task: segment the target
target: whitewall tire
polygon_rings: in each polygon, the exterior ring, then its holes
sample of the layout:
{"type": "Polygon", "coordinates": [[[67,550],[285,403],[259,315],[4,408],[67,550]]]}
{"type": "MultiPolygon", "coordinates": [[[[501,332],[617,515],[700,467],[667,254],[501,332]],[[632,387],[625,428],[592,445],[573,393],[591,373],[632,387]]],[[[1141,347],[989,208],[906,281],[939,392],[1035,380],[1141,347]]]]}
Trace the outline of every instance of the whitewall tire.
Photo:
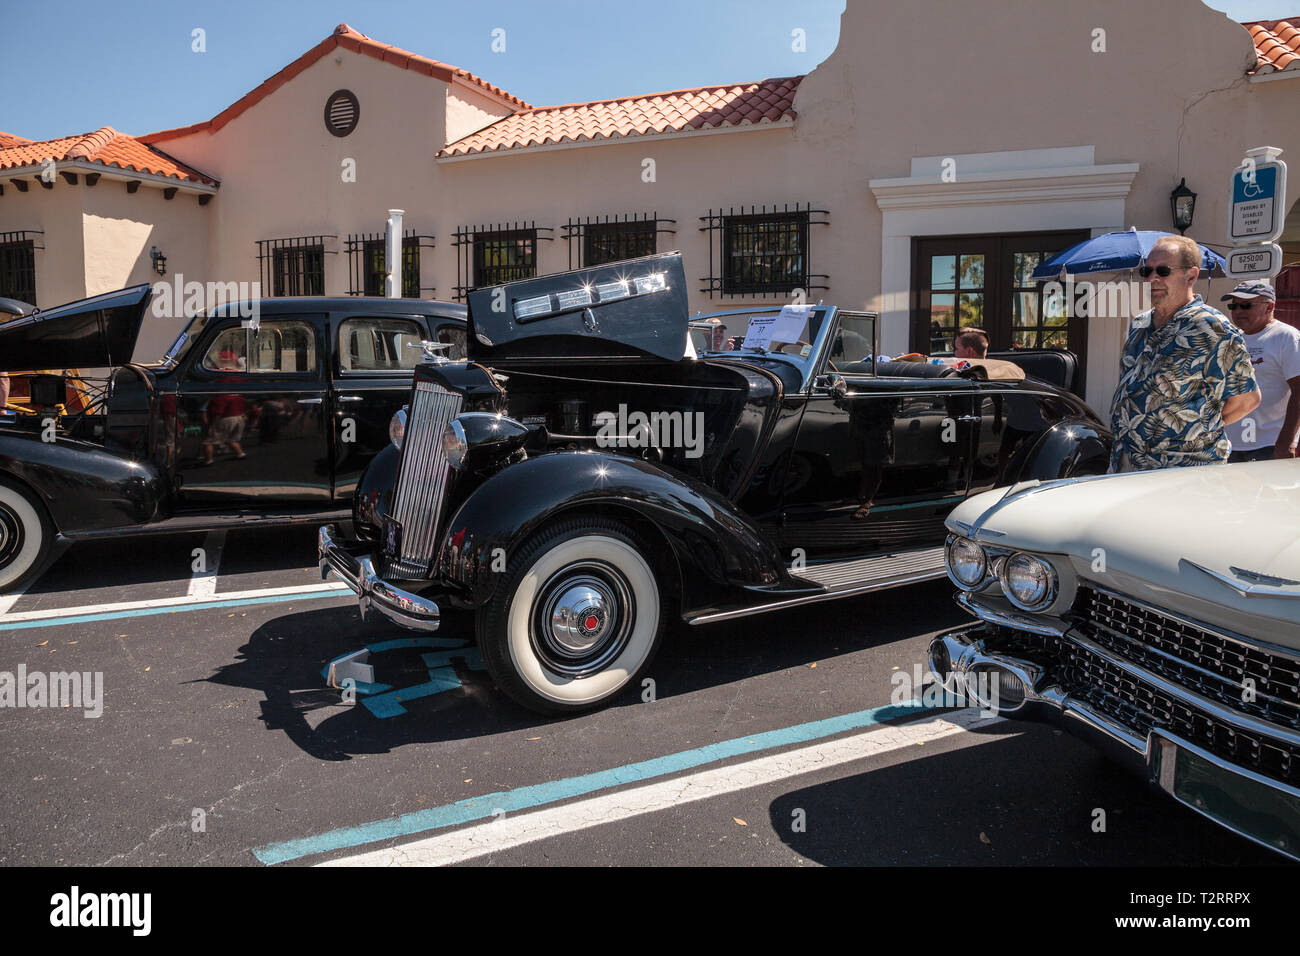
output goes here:
{"type": "Polygon", "coordinates": [[[639,677],[652,660],[662,638],[667,616],[665,596],[656,576],[656,564],[635,532],[618,522],[597,518],[567,522],[539,533],[517,550],[491,601],[477,616],[480,646],[485,661],[499,687],[517,702],[539,712],[553,714],[587,711],[609,701],[639,677]]]}
{"type": "Polygon", "coordinates": [[[27,492],[16,485],[0,482],[0,594],[20,589],[42,570],[51,548],[54,531],[42,505],[27,492]]]}

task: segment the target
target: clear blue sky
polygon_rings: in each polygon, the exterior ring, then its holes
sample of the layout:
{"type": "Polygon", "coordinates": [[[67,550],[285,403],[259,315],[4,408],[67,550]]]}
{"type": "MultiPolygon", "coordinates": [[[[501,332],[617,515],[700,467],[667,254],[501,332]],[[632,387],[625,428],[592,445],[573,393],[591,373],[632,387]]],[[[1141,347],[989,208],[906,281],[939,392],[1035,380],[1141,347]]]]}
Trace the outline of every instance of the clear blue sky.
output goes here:
{"type": "MultiPolygon", "coordinates": [[[[844,0],[478,0],[469,4],[461,0],[235,0],[201,3],[183,0],[107,4],[88,0],[0,0],[0,47],[4,62],[4,88],[0,95],[0,129],[37,140],[86,132],[107,124],[133,135],[207,120],[326,37],[340,21],[383,42],[463,67],[537,106],[809,72],[835,49],[844,0]],[[207,53],[191,52],[191,30],[205,29],[207,53]],[[806,31],[806,53],[792,52],[791,32],[798,27],[806,31]],[[506,29],[506,52],[492,53],[492,30],[506,29]]],[[[1300,0],[1214,0],[1209,4],[1237,20],[1270,19],[1300,14],[1300,0]]]]}

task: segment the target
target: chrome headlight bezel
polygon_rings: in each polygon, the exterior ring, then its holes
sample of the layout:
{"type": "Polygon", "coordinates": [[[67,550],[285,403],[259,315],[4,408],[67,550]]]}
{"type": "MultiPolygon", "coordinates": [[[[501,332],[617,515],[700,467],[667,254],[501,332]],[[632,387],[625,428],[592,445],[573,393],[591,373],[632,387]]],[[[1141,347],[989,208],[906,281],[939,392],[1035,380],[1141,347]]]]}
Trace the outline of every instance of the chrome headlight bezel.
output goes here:
{"type": "Polygon", "coordinates": [[[1027,612],[1040,612],[1051,606],[1056,600],[1060,592],[1060,576],[1051,562],[1035,554],[1021,551],[1010,555],[1002,562],[998,575],[1004,596],[1016,607],[1027,612]],[[1011,576],[1017,569],[1018,562],[1022,565],[1026,562],[1032,562],[1031,568],[1043,571],[1042,595],[1038,600],[1028,601],[1021,598],[1011,584],[1011,576]]]}
{"type": "Polygon", "coordinates": [[[407,410],[408,406],[404,406],[394,414],[390,420],[388,428],[390,441],[397,449],[401,450],[404,437],[405,429],[407,418],[407,410]]]}
{"type": "Polygon", "coordinates": [[[453,419],[444,426],[441,439],[443,450],[448,464],[454,469],[458,470],[463,467],[468,453],[468,444],[464,427],[457,419],[453,419]]]}
{"type": "Polygon", "coordinates": [[[967,591],[978,590],[986,584],[988,579],[989,555],[982,545],[972,539],[950,533],[945,544],[945,566],[950,579],[959,589],[967,591]],[[979,575],[969,581],[956,571],[958,564],[955,554],[958,548],[964,548],[971,545],[978,553],[979,557],[979,575]]]}

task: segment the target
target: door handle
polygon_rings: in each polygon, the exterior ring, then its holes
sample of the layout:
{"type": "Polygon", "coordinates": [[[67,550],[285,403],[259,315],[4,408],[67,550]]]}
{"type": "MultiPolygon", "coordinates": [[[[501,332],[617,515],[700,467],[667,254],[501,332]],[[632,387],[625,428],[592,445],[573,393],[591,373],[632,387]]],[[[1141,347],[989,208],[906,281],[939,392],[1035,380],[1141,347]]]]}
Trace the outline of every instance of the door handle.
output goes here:
{"type": "Polygon", "coordinates": [[[297,400],[297,404],[312,405],[318,405],[322,403],[323,399],[318,397],[316,398],[305,398],[297,400]]]}
{"type": "Polygon", "coordinates": [[[339,396],[337,399],[340,403],[345,402],[359,402],[364,400],[363,396],[346,395],[344,396],[339,396]]]}

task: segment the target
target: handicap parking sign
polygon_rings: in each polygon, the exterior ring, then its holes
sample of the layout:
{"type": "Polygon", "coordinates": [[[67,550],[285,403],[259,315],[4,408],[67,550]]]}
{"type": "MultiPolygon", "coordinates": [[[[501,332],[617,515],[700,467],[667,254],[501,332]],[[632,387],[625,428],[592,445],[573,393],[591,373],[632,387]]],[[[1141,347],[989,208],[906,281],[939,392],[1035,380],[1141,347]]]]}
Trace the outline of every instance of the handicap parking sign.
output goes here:
{"type": "Polygon", "coordinates": [[[1281,217],[1284,211],[1286,166],[1278,161],[1258,163],[1251,161],[1238,168],[1233,174],[1231,210],[1228,226],[1228,240],[1234,244],[1272,242],[1282,231],[1281,217]]]}

